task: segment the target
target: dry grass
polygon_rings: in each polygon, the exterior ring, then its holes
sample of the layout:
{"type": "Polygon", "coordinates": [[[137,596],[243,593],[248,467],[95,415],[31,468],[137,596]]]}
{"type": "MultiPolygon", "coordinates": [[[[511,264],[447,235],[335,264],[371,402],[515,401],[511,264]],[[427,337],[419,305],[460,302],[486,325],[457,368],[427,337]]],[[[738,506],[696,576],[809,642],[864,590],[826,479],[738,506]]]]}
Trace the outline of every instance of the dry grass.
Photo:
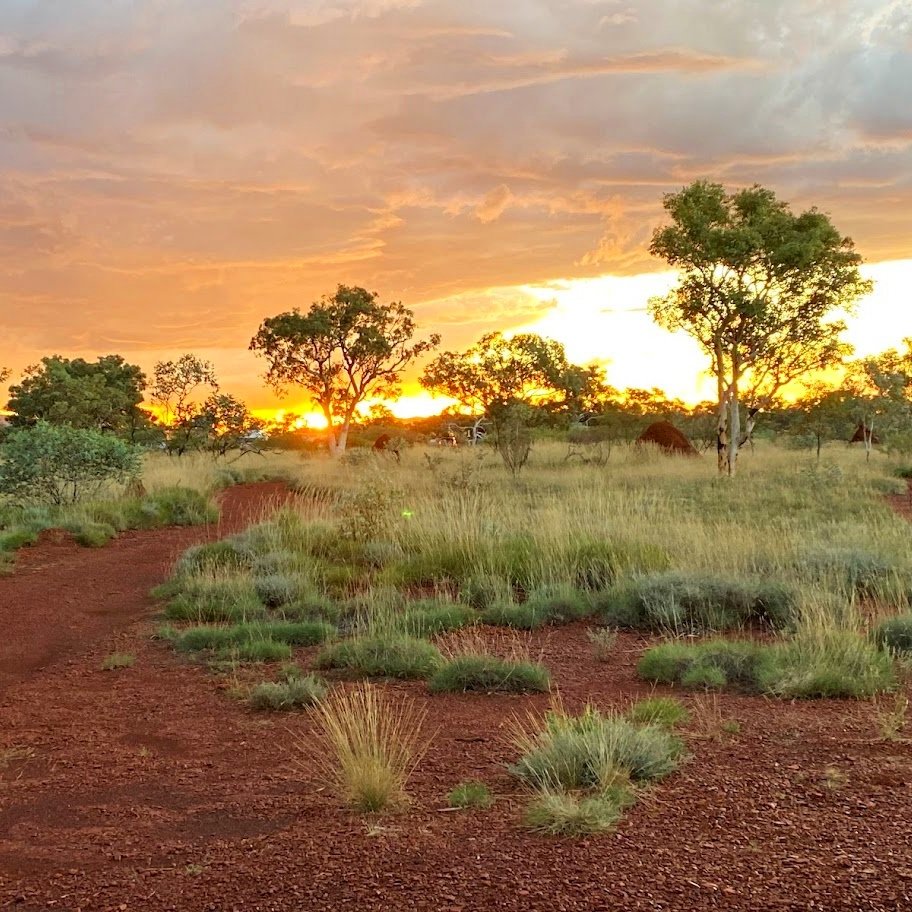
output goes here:
{"type": "Polygon", "coordinates": [[[348,804],[359,811],[375,812],[402,807],[407,801],[406,784],[415,766],[427,748],[427,741],[422,740],[422,727],[427,713],[405,697],[388,693],[370,684],[363,684],[347,690],[338,690],[314,710],[315,736],[313,743],[298,742],[303,758],[315,764],[323,780],[348,804]]]}

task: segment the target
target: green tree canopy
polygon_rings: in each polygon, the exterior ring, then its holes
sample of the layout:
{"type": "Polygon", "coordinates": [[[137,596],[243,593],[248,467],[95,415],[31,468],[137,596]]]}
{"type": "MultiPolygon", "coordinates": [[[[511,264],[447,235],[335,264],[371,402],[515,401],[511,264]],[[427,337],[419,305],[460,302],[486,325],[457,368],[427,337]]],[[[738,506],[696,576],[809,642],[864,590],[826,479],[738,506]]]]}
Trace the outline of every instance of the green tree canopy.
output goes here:
{"type": "Polygon", "coordinates": [[[698,181],[663,200],[672,224],[656,229],[649,250],[679,271],[679,283],[669,294],[649,302],[655,320],[669,330],[685,330],[697,340],[709,357],[718,386],[719,416],[718,450],[720,470],[734,474],[739,447],[750,433],[755,412],[769,404],[783,386],[814,371],[839,363],[850,350],[839,338],[845,327],[839,316],[872,287],[859,273],[860,258],[851,239],[841,236],[827,216],[813,208],[797,215],[770,190],[756,186],[729,194],[720,184],[698,181]],[[743,400],[750,410],[746,436],[742,438],[740,408],[743,400]]]}
{"type": "Polygon", "coordinates": [[[358,406],[369,398],[389,398],[397,394],[402,370],[417,357],[439,344],[439,335],[432,335],[426,340],[412,341],[416,329],[413,312],[398,302],[386,304],[380,302],[378,294],[356,286],[339,285],[335,293],[313,303],[305,314],[296,309],[265,319],[250,344],[250,349],[267,359],[266,380],[278,390],[283,392],[290,386],[300,387],[308,393],[327,421],[329,450],[336,455],[344,453],[352,420],[358,406]]]}
{"type": "Polygon", "coordinates": [[[15,414],[11,422],[17,426],[28,426],[40,421],[79,428],[110,431],[126,438],[145,423],[147,417],[140,408],[146,378],[139,367],[128,363],[119,355],[102,356],[95,361],[67,359],[55,354],[27,369],[22,380],[10,388],[9,410],[15,414]]]}
{"type": "Polygon", "coordinates": [[[120,438],[93,430],[38,421],[33,427],[18,429],[9,434],[0,447],[0,492],[25,501],[32,500],[60,505],[96,497],[108,483],[125,481],[137,474],[141,465],[140,451],[120,438]]]}
{"type": "Polygon", "coordinates": [[[514,405],[572,402],[582,401],[591,391],[594,377],[590,369],[577,367],[568,363],[563,344],[530,332],[507,337],[498,331],[484,335],[475,345],[461,353],[449,351],[441,353],[427,366],[420,379],[421,384],[431,392],[446,395],[456,400],[464,408],[474,413],[481,412],[496,420],[498,414],[514,405]]]}
{"type": "Polygon", "coordinates": [[[213,364],[192,354],[186,354],[175,360],[156,362],[150,393],[152,400],[161,410],[168,451],[181,456],[189,449],[205,445],[207,438],[207,427],[201,397],[219,392],[213,364]]]}

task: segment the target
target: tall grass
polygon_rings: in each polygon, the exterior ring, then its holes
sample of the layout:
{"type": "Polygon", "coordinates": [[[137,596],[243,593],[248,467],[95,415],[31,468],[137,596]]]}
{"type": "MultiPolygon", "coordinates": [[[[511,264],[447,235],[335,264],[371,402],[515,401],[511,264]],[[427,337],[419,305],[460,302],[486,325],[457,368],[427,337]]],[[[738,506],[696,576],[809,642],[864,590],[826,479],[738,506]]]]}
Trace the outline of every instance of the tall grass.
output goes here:
{"type": "Polygon", "coordinates": [[[312,741],[299,741],[302,763],[314,763],[323,781],[354,809],[367,812],[375,812],[403,806],[407,799],[406,785],[410,775],[426,748],[426,744],[422,739],[422,727],[426,713],[407,698],[385,693],[369,683],[348,690],[337,691],[317,706],[314,712],[315,736],[312,741]]]}

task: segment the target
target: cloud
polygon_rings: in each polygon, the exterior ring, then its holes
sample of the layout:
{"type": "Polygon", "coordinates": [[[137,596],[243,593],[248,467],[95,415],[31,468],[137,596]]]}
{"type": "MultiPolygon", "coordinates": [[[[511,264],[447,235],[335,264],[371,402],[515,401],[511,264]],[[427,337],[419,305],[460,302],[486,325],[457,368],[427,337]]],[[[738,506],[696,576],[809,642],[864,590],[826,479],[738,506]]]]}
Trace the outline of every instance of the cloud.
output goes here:
{"type": "MultiPolygon", "coordinates": [[[[783,0],[722,4],[704,0],[538,0],[499,4],[484,0],[208,0],[186,5],[168,0],[82,0],[77,4],[0,4],[0,325],[17,366],[52,350],[96,352],[123,345],[145,360],[170,347],[241,351],[264,315],[308,303],[341,281],[364,284],[416,308],[420,322],[466,344],[484,330],[530,322],[543,306],[515,289],[556,280],[655,271],[647,250],[650,232],[662,218],[661,195],[701,176],[738,186],[760,181],[799,207],[818,205],[874,260],[907,256],[912,185],[912,108],[905,102],[912,79],[912,9],[902,0],[783,0]]],[[[240,354],[230,360],[242,381],[248,364],[240,354]]],[[[252,367],[246,390],[260,386],[252,367]]]]}

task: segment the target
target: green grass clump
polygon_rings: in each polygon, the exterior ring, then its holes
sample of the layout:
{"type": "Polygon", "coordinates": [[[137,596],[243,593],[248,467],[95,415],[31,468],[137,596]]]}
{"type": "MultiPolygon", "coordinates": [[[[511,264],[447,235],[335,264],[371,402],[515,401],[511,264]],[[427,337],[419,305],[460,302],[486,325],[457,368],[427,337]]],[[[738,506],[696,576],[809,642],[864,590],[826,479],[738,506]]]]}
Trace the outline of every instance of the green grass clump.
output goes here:
{"type": "Polygon", "coordinates": [[[837,583],[846,591],[863,597],[890,596],[902,591],[904,581],[908,581],[908,573],[903,565],[880,553],[854,547],[841,547],[822,545],[804,552],[799,564],[799,570],[821,583],[837,583]]]}
{"type": "Polygon", "coordinates": [[[218,509],[205,494],[190,488],[175,487],[162,489],[145,496],[141,502],[141,509],[149,524],[154,526],[177,525],[183,526],[198,525],[214,522],[218,519],[219,513],[218,509]]]}
{"type": "Polygon", "coordinates": [[[286,680],[278,682],[264,682],[252,688],[249,699],[251,707],[258,710],[285,711],[312,705],[325,698],[328,691],[325,681],[314,675],[292,676],[286,680]]]}
{"type": "Polygon", "coordinates": [[[667,728],[672,728],[685,723],[689,720],[690,714],[681,702],[671,697],[653,697],[637,701],[625,714],[630,721],[642,724],[657,724],[667,728]]]}
{"type": "Polygon", "coordinates": [[[403,679],[425,679],[435,673],[442,663],[442,657],[438,649],[426,640],[402,635],[389,634],[376,636],[361,636],[342,641],[326,648],[318,655],[315,664],[317,668],[345,670],[365,677],[381,677],[403,679]]]}
{"type": "Polygon", "coordinates": [[[512,590],[508,580],[497,575],[473,575],[464,580],[460,588],[459,596],[462,601],[479,611],[483,611],[498,603],[509,601],[512,597],[512,590]]]}
{"type": "Polygon", "coordinates": [[[595,602],[604,623],[611,626],[691,633],[739,628],[755,622],[779,628],[792,623],[795,607],[795,596],[785,584],[758,578],[728,578],[674,571],[643,576],[615,589],[600,593],[595,602]]]}
{"type": "Polygon", "coordinates": [[[170,592],[177,593],[165,608],[165,616],[171,620],[184,620],[202,622],[242,622],[266,617],[266,610],[258,597],[249,578],[242,575],[207,574],[184,578],[179,577],[174,580],[173,584],[156,590],[156,595],[166,595],[170,592]]]}
{"type": "Polygon", "coordinates": [[[683,750],[683,742],[663,727],[655,724],[639,725],[618,714],[604,714],[589,704],[578,717],[556,710],[550,711],[540,726],[518,726],[514,734],[514,742],[523,755],[511,768],[512,773],[535,788],[572,790],[587,789],[603,790],[617,784],[619,776],[641,781],[659,779],[673,771],[683,750]]]}
{"type": "Polygon", "coordinates": [[[253,587],[257,597],[265,605],[270,608],[279,608],[293,603],[314,593],[310,582],[304,578],[285,573],[272,573],[264,576],[253,577],[253,587]]]}
{"type": "Polygon", "coordinates": [[[448,793],[448,803],[450,807],[464,809],[487,809],[495,802],[486,784],[476,780],[472,780],[458,784],[448,793]]]}
{"type": "Polygon", "coordinates": [[[566,623],[586,616],[590,610],[589,602],[579,590],[569,586],[549,586],[533,589],[526,600],[522,602],[503,600],[493,603],[484,611],[482,618],[486,623],[499,626],[507,626],[522,629],[532,629],[548,624],[566,623]]]}
{"type": "Polygon", "coordinates": [[[25,527],[17,527],[13,528],[0,530],[0,552],[5,552],[14,551],[22,547],[33,544],[38,540],[39,530],[25,527]]]}
{"type": "Polygon", "coordinates": [[[250,557],[243,544],[237,537],[224,539],[193,546],[184,552],[177,564],[175,570],[176,575],[181,576],[204,572],[234,572],[245,568],[249,565],[250,557]]]}
{"type": "Polygon", "coordinates": [[[524,825],[534,831],[547,835],[572,837],[600,833],[612,829],[621,817],[625,808],[634,801],[631,791],[580,795],[546,788],[539,791],[527,805],[523,817],[524,825]]]}
{"type": "Polygon", "coordinates": [[[717,640],[697,644],[667,643],[651,648],[640,660],[637,671],[644,679],[667,684],[678,683],[686,687],[718,689],[732,687],[743,691],[790,698],[843,697],[864,697],[892,689],[895,684],[895,675],[890,657],[859,635],[851,631],[833,629],[801,633],[785,644],[767,645],[744,641],[717,640]]]}
{"type": "Polygon", "coordinates": [[[261,663],[280,661],[290,659],[292,655],[291,646],[287,643],[270,639],[254,639],[242,642],[225,650],[225,654],[242,662],[261,663]]]}
{"type": "Polygon", "coordinates": [[[528,661],[513,661],[502,659],[493,655],[467,654],[455,656],[440,667],[429,680],[429,687],[432,692],[494,692],[515,693],[546,692],[550,686],[550,674],[544,666],[528,661]]]}
{"type": "Polygon", "coordinates": [[[852,631],[833,629],[810,633],[801,633],[778,650],[779,671],[776,679],[769,684],[768,689],[773,695],[791,698],[848,697],[861,698],[892,690],[897,683],[891,656],[878,649],[862,636],[852,631]]]}
{"type": "Polygon", "coordinates": [[[70,532],[75,542],[84,547],[95,548],[102,547],[117,536],[117,531],[113,526],[103,523],[81,520],[65,523],[64,528],[70,532]]]}
{"type": "Polygon", "coordinates": [[[426,638],[469,626],[477,622],[478,614],[473,608],[456,602],[429,600],[421,600],[408,605],[400,615],[399,624],[403,632],[411,636],[426,638]]]}
{"type": "Polygon", "coordinates": [[[671,684],[678,683],[694,687],[734,687],[749,692],[762,692],[774,677],[775,652],[770,647],[749,641],[715,640],[697,644],[674,642],[663,643],[648,650],[638,663],[638,673],[645,679],[658,683],[671,684]]]}
{"type": "Polygon", "coordinates": [[[882,648],[895,652],[901,653],[912,652],[912,614],[908,614],[890,618],[883,621],[875,628],[872,634],[875,642],[882,648]]]}
{"type": "Polygon", "coordinates": [[[306,646],[324,642],[335,634],[335,628],[323,622],[315,621],[292,622],[282,621],[270,623],[248,623],[225,626],[197,626],[188,628],[176,634],[174,639],[176,648],[180,651],[193,652],[207,650],[223,650],[233,647],[242,647],[248,644],[267,641],[284,645],[306,646]]]}
{"type": "Polygon", "coordinates": [[[131,654],[115,652],[107,656],[101,663],[101,669],[107,671],[132,667],[135,663],[135,656],[131,654]]]}

